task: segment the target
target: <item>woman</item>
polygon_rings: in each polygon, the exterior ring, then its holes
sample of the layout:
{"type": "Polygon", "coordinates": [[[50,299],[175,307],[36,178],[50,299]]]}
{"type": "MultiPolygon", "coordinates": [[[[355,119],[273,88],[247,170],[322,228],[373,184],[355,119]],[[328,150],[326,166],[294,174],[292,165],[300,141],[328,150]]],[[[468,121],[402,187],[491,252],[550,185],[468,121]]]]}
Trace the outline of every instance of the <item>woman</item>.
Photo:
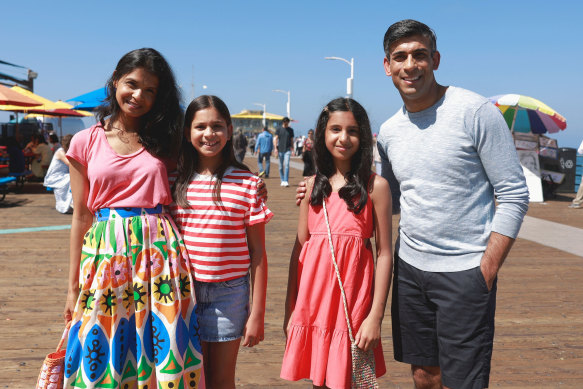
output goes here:
{"type": "Polygon", "coordinates": [[[313,156],[312,152],[314,141],[314,132],[311,128],[308,132],[308,136],[304,142],[304,151],[302,155],[302,159],[304,163],[303,176],[307,177],[311,176],[315,174],[313,156]]]}
{"type": "Polygon", "coordinates": [[[72,194],[70,188],[69,162],[66,156],[73,135],[65,135],[62,140],[62,147],[60,147],[56,150],[44,180],[44,186],[52,189],[55,196],[56,204],[56,210],[61,213],[70,213],[72,210],[72,194]]]}
{"type": "Polygon", "coordinates": [[[31,169],[33,177],[37,179],[41,179],[45,177],[52,158],[53,154],[49,146],[46,142],[44,138],[41,134],[34,134],[32,139],[30,143],[30,149],[34,156],[31,165],[31,169]]]}

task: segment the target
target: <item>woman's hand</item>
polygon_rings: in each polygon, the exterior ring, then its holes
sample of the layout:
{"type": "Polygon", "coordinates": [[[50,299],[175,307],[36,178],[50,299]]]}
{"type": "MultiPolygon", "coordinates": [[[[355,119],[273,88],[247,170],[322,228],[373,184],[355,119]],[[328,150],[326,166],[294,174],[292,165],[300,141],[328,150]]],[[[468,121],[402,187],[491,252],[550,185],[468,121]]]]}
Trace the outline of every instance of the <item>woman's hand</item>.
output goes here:
{"type": "Polygon", "coordinates": [[[74,311],[77,303],[79,293],[74,291],[69,291],[68,293],[63,315],[65,323],[66,324],[70,322],[72,320],[74,311]]]}
{"type": "Polygon", "coordinates": [[[355,337],[355,342],[358,347],[363,350],[367,351],[374,348],[379,344],[381,335],[381,321],[377,319],[373,318],[369,315],[363,322],[359,329],[359,330],[355,337]]]}

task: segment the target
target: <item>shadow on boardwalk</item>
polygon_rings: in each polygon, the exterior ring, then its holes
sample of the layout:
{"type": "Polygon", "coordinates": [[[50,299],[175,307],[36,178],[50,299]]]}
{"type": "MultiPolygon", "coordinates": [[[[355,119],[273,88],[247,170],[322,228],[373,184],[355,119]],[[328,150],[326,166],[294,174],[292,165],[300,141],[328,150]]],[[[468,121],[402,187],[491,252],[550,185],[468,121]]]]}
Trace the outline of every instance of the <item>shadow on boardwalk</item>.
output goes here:
{"type": "MultiPolygon", "coordinates": [[[[494,353],[490,386],[505,388],[581,387],[583,374],[583,257],[571,254],[523,239],[518,239],[500,274],[494,353]]],[[[33,388],[42,360],[56,345],[63,327],[61,315],[65,298],[68,262],[68,229],[4,234],[0,234],[0,388],[33,388]]],[[[284,347],[282,324],[289,256],[294,241],[298,210],[294,204],[295,186],[301,178],[297,170],[291,169],[290,188],[280,188],[276,163],[272,165],[271,178],[267,180],[269,195],[268,205],[276,215],[266,227],[269,270],[265,341],[255,348],[241,350],[237,367],[237,386],[242,387],[312,387],[308,382],[291,383],[278,378],[284,347]]],[[[71,215],[61,215],[54,210],[54,197],[50,194],[26,189],[20,194],[10,193],[0,207],[0,230],[70,224],[71,215]]],[[[390,322],[390,307],[387,307],[382,333],[388,374],[379,381],[382,388],[412,388],[408,366],[393,361],[390,322]]],[[[532,204],[528,215],[583,229],[583,210],[567,209],[571,195],[543,204],[532,204]]],[[[246,161],[253,170],[256,162],[249,157],[246,161]]],[[[392,220],[395,231],[398,220],[396,215],[392,220]]]]}

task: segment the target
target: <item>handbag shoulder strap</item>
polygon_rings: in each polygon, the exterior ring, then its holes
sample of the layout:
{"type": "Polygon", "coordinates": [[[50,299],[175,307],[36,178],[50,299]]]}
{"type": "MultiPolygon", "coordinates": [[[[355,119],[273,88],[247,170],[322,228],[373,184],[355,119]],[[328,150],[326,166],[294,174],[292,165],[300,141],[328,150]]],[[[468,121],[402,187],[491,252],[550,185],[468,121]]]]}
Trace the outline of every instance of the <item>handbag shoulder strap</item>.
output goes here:
{"type": "Polygon", "coordinates": [[[341,292],[345,314],[349,335],[350,340],[353,345],[355,342],[352,332],[350,320],[348,311],[348,307],[346,297],[337,263],[335,256],[330,227],[326,206],[326,199],[324,198],[322,202],[323,206],[323,210],[327,227],[328,239],[331,252],[331,256],[338,282],[341,292]]]}

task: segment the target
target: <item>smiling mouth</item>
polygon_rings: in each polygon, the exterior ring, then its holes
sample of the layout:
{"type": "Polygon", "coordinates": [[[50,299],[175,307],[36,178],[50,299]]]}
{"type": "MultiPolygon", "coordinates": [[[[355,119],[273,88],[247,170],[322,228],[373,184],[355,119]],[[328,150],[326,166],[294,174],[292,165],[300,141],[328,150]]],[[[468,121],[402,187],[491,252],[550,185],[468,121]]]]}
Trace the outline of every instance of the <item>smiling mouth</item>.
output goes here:
{"type": "Polygon", "coordinates": [[[203,146],[208,147],[213,147],[220,143],[217,141],[215,142],[203,142],[203,146]]]}
{"type": "Polygon", "coordinates": [[[414,82],[420,80],[421,76],[417,76],[415,77],[403,77],[402,79],[406,82],[414,82]]]}

